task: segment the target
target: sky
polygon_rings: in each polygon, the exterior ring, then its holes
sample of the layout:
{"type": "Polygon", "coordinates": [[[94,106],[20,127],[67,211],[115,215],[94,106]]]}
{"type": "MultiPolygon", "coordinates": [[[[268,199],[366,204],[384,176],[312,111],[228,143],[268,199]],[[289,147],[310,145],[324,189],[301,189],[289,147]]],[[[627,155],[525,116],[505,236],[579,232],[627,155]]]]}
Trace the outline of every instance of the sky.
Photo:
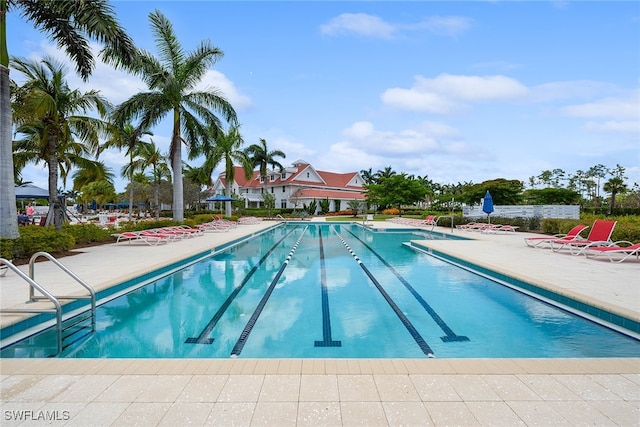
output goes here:
{"type": "MultiPolygon", "coordinates": [[[[192,51],[205,39],[225,53],[207,73],[200,87],[215,87],[230,101],[237,113],[246,147],[266,138],[268,150],[282,150],[287,157],[279,160],[285,167],[302,158],[317,169],[334,172],[377,171],[390,166],[396,172],[424,176],[440,184],[475,183],[500,178],[521,180],[528,185],[529,178],[547,170],[562,169],[569,175],[601,163],[610,169],[619,164],[625,168],[629,186],[640,181],[640,3],[629,1],[410,1],[271,2],[267,1],[113,1],[117,17],[138,46],[158,56],[147,15],[157,9],[167,17],[185,51],[192,51]]],[[[99,62],[88,83],[82,82],[62,52],[15,11],[7,16],[8,52],[17,57],[40,58],[49,55],[69,63],[69,86],[83,90],[97,89],[115,105],[146,89],[142,81],[99,62]]],[[[120,169],[127,161],[123,152],[110,150],[99,157],[117,174],[116,191],[124,191],[126,181],[120,177],[120,169]]],[[[168,151],[171,129],[167,120],[152,130],[153,140],[164,152],[168,151]]],[[[23,179],[47,188],[47,171],[31,165],[23,171],[23,179]]],[[[12,70],[11,78],[20,82],[22,75],[12,70]]],[[[70,190],[72,178],[59,186],[70,190]]],[[[222,164],[214,171],[214,179],[224,169],[222,164]]],[[[200,167],[201,158],[188,163],[200,167]]]]}

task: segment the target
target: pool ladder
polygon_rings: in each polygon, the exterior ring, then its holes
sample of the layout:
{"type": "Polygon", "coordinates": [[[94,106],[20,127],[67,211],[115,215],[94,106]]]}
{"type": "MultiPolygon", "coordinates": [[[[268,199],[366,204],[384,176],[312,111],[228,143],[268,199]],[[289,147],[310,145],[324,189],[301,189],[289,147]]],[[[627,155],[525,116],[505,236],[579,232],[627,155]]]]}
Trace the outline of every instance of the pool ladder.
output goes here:
{"type": "Polygon", "coordinates": [[[47,313],[55,315],[56,327],[56,352],[53,356],[58,355],[64,348],[94,332],[96,325],[96,298],[94,289],[47,252],[37,252],[30,259],[28,276],[8,260],[0,257],[0,264],[6,266],[29,284],[29,299],[26,303],[48,300],[53,304],[53,308],[49,307],[35,308],[6,308],[0,309],[0,313],[47,313]],[[88,295],[60,295],[54,296],[41,285],[35,281],[35,260],[40,257],[44,257],[50,260],[88,291],[88,295]],[[63,320],[62,306],[59,300],[90,300],[90,309],[78,314],[74,314],[63,320]],[[36,295],[35,290],[39,291],[43,295],[36,295]],[[90,322],[90,326],[86,324],[90,322]]]}

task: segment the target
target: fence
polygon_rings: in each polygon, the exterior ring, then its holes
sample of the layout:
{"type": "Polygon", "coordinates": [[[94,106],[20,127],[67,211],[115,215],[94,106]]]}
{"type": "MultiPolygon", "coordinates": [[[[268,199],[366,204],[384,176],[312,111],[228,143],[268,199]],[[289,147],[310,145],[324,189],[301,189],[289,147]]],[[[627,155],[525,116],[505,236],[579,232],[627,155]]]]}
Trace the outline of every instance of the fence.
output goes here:
{"type": "MultiPolygon", "coordinates": [[[[492,216],[511,218],[534,218],[532,217],[546,218],[579,219],[580,205],[495,205],[492,216]]],[[[463,216],[470,218],[479,218],[488,216],[482,210],[482,206],[463,206],[463,216]]]]}

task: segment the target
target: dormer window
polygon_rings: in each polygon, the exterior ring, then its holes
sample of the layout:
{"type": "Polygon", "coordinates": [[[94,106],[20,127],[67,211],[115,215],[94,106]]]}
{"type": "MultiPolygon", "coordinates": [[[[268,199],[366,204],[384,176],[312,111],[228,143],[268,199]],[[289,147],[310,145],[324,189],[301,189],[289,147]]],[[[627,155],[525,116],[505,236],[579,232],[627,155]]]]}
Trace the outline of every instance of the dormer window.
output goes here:
{"type": "Polygon", "coordinates": [[[282,173],[281,175],[281,179],[284,180],[286,179],[286,173],[282,173]]]}
{"type": "Polygon", "coordinates": [[[275,181],[275,175],[271,174],[269,179],[271,180],[269,181],[275,181]]]}
{"type": "Polygon", "coordinates": [[[310,174],[308,171],[306,174],[307,179],[308,178],[310,178],[310,174]]]}
{"type": "Polygon", "coordinates": [[[261,176],[260,179],[260,183],[264,183],[265,181],[265,177],[261,176]]]}

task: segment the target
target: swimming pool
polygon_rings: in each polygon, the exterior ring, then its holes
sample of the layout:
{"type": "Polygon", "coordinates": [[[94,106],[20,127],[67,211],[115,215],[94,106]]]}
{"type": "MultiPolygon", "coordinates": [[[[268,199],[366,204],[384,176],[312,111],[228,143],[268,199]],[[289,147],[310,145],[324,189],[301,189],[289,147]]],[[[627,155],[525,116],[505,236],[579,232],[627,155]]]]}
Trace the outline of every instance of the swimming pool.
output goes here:
{"type": "MultiPolygon", "coordinates": [[[[640,342],[518,292],[489,279],[408,247],[402,243],[428,236],[417,231],[386,232],[376,231],[355,224],[295,223],[274,228],[249,240],[237,244],[103,304],[98,308],[96,333],[64,350],[60,357],[218,358],[239,357],[274,358],[418,358],[422,357],[459,358],[638,357],[640,342]]],[[[30,342],[2,349],[1,357],[47,356],[51,352],[54,333],[49,331],[32,338],[30,342]]]]}

